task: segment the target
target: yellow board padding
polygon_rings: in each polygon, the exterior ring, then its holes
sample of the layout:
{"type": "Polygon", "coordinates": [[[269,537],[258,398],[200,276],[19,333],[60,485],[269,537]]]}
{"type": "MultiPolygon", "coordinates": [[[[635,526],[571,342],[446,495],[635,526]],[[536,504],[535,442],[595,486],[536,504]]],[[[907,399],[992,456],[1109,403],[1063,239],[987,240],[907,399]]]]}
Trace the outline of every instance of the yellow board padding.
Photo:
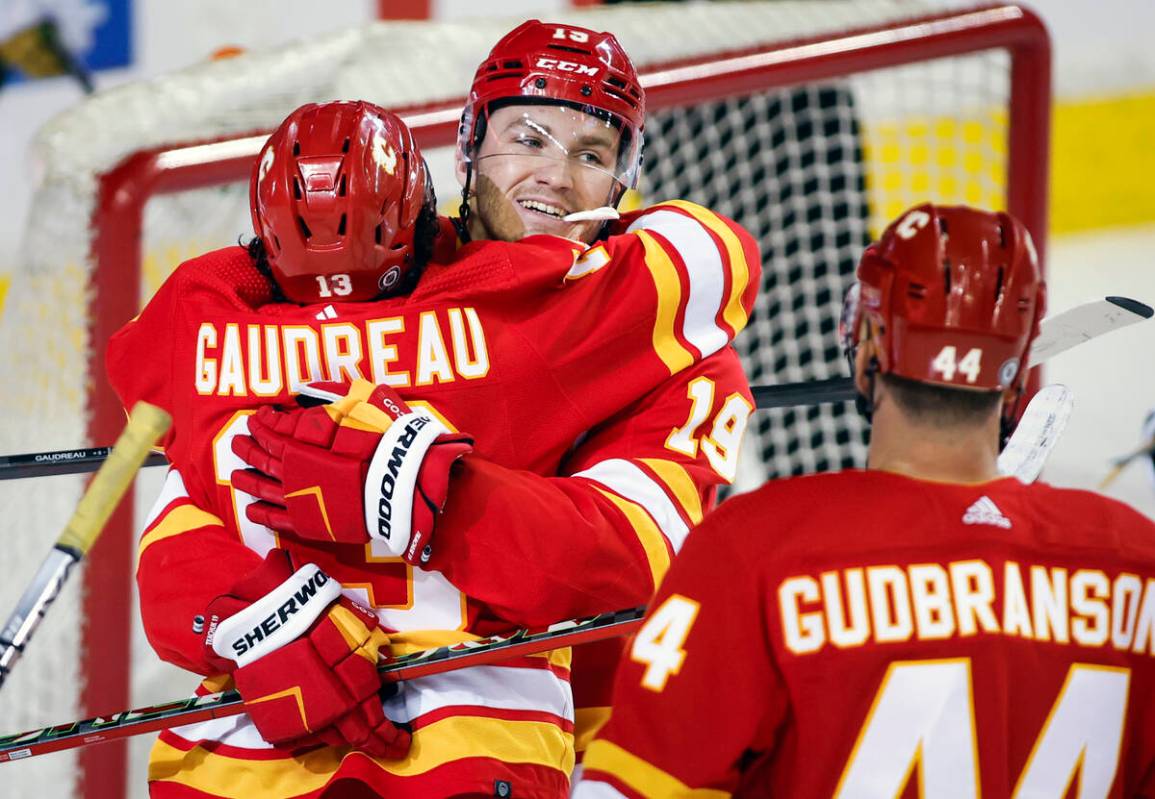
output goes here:
{"type": "MultiPolygon", "coordinates": [[[[1150,180],[1155,171],[1155,87],[1114,96],[1065,100],[1055,103],[1052,120],[1050,208],[1050,231],[1052,235],[1155,222],[1155,191],[1150,180]]],[[[972,113],[965,119],[931,118],[879,124],[863,123],[864,154],[872,236],[878,236],[883,226],[916,202],[967,203],[998,210],[1005,207],[1008,120],[1004,110],[972,113]]]]}
{"type": "Polygon", "coordinates": [[[1155,177],[1155,87],[1126,95],[1061,102],[1056,105],[1053,116],[1051,202],[1050,228],[1053,235],[1110,227],[1155,222],[1155,189],[1152,182],[1155,177]]]}
{"type": "Polygon", "coordinates": [[[967,204],[994,209],[1005,207],[1008,120],[1006,110],[997,106],[972,111],[961,117],[912,117],[896,121],[864,121],[862,125],[864,167],[870,219],[869,226],[871,238],[876,238],[887,224],[911,206],[927,201],[948,204],[967,204]]]}
{"type": "Polygon", "coordinates": [[[7,274],[0,274],[0,317],[2,317],[5,304],[11,282],[11,276],[7,274]]]}

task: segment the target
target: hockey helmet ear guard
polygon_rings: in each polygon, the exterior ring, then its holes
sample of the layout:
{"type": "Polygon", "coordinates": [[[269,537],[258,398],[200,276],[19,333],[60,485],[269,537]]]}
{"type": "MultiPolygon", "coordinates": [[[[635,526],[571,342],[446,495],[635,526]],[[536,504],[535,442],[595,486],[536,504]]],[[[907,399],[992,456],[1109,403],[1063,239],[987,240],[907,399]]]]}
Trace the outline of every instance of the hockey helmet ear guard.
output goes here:
{"type": "Polygon", "coordinates": [[[1045,309],[1045,291],[1033,242],[1027,229],[1009,214],[982,211],[966,207],[923,204],[906,211],[864,252],[857,270],[859,285],[854,324],[848,326],[852,346],[857,344],[866,318],[875,332],[878,372],[951,388],[1008,392],[1013,399],[1004,409],[1006,419],[1012,419],[1026,380],[1029,349],[1045,309]]]}
{"type": "Polygon", "coordinates": [[[289,301],[304,304],[325,301],[361,301],[409,290],[423,264],[421,220],[436,205],[425,163],[406,125],[395,115],[367,102],[333,102],[303,106],[288,116],[264,145],[252,175],[250,197],[254,231],[262,241],[275,282],[289,301]]]}

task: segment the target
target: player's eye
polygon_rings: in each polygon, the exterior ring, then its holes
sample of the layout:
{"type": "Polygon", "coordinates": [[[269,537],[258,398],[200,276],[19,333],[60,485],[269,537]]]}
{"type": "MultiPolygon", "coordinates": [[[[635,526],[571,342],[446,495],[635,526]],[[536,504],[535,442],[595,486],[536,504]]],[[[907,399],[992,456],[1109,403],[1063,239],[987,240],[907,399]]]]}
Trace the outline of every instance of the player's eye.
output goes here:
{"type": "Polygon", "coordinates": [[[515,139],[516,144],[529,149],[539,150],[544,147],[544,143],[539,137],[522,134],[515,139]]]}
{"type": "Polygon", "coordinates": [[[588,150],[580,152],[578,157],[582,163],[594,166],[604,167],[608,165],[606,157],[603,153],[596,151],[588,150]]]}

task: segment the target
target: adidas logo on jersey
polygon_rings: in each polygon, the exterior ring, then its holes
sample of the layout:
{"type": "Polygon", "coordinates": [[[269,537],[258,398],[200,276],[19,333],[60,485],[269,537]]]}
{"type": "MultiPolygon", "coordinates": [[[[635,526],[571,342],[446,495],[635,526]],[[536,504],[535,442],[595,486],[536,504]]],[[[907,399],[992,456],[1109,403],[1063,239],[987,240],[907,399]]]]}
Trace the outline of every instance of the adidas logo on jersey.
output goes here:
{"type": "Polygon", "coordinates": [[[995,526],[1005,529],[1010,529],[1012,525],[1011,521],[1005,516],[1001,512],[992,500],[986,496],[982,496],[966,510],[962,519],[963,524],[978,524],[995,526]]]}

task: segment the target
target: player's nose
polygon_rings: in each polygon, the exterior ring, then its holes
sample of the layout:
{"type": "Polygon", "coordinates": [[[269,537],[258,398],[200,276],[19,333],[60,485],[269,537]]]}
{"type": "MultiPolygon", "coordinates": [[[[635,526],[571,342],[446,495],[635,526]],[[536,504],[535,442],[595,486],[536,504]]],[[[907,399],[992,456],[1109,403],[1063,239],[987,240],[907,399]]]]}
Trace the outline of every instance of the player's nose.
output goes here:
{"type": "Polygon", "coordinates": [[[572,188],[574,184],[574,177],[572,173],[572,166],[566,158],[540,158],[534,173],[535,180],[540,184],[549,186],[556,189],[565,189],[572,188]]]}

